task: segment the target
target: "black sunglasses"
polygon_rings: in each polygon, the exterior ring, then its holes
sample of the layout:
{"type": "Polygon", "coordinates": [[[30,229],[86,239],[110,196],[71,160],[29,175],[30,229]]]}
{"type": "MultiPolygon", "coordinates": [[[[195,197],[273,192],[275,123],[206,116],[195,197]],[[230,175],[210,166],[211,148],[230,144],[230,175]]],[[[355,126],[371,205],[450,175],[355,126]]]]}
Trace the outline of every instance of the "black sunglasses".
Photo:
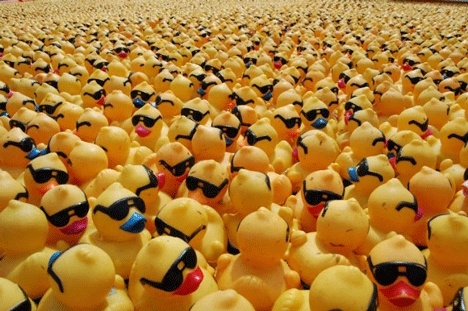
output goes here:
{"type": "Polygon", "coordinates": [[[356,171],[358,176],[361,177],[368,175],[374,176],[378,178],[380,182],[383,182],[383,176],[380,174],[370,171],[367,159],[363,159],[358,163],[356,171]]]}
{"type": "Polygon", "coordinates": [[[374,266],[370,256],[368,256],[367,261],[369,265],[370,270],[375,279],[379,284],[384,286],[391,285],[400,276],[405,276],[408,280],[413,286],[420,286],[424,284],[426,280],[427,276],[427,262],[423,265],[415,263],[409,262],[398,261],[381,263],[374,266]],[[400,271],[403,266],[405,271],[400,271]]]}
{"type": "Polygon", "coordinates": [[[207,111],[203,113],[199,111],[189,108],[186,107],[181,109],[181,115],[185,116],[190,119],[191,119],[196,122],[200,122],[203,118],[205,116],[209,114],[209,111],[207,111]]]}
{"type": "Polygon", "coordinates": [[[248,144],[252,146],[256,144],[258,141],[265,140],[271,141],[272,140],[270,136],[267,135],[258,137],[255,134],[251,129],[247,129],[245,133],[245,137],[247,140],[248,144]]]}
{"type": "Polygon", "coordinates": [[[80,218],[86,216],[89,210],[89,204],[87,200],[68,207],[52,215],[48,215],[43,206],[40,206],[40,208],[45,214],[48,221],[53,225],[57,227],[62,227],[68,224],[71,217],[75,215],[80,218]]]}
{"type": "Polygon", "coordinates": [[[214,125],[214,127],[220,129],[224,135],[225,135],[230,138],[235,138],[239,132],[239,128],[227,126],[218,125],[214,125]]]}
{"type": "Polygon", "coordinates": [[[217,196],[221,191],[228,183],[228,179],[226,179],[222,182],[220,186],[217,186],[207,181],[202,180],[196,177],[188,175],[186,179],[186,183],[188,190],[192,191],[198,188],[202,189],[203,194],[207,197],[209,198],[213,198],[217,196]]]}
{"type": "Polygon", "coordinates": [[[334,193],[330,191],[324,190],[320,190],[306,189],[306,182],[307,181],[303,180],[303,192],[305,201],[310,205],[317,205],[322,202],[327,202],[333,200],[340,200],[344,197],[342,195],[334,193]]]}
{"type": "Polygon", "coordinates": [[[202,225],[189,235],[187,235],[181,231],[171,226],[158,217],[156,217],[155,220],[155,225],[158,235],[167,235],[179,238],[183,240],[187,243],[188,243],[200,232],[206,229],[206,225],[202,225]]]}
{"type": "Polygon", "coordinates": [[[180,134],[176,135],[175,138],[176,141],[180,139],[181,138],[186,139],[191,141],[197,129],[198,125],[198,123],[196,123],[194,127],[193,127],[191,131],[188,135],[184,135],[180,134]]]}
{"type": "Polygon", "coordinates": [[[145,190],[147,189],[156,188],[158,187],[159,182],[157,177],[152,170],[145,165],[143,165],[144,168],[147,174],[149,179],[149,183],[136,189],[135,194],[140,197],[140,193],[145,190]]]}
{"type": "Polygon", "coordinates": [[[19,128],[24,132],[26,132],[27,124],[15,119],[11,119],[10,118],[9,123],[10,128],[14,128],[15,127],[19,128]]]}
{"type": "Polygon", "coordinates": [[[29,137],[25,137],[27,138],[23,138],[20,142],[8,141],[6,141],[3,145],[4,149],[5,148],[11,145],[17,147],[19,147],[22,151],[27,152],[28,152],[32,151],[35,146],[35,143],[33,139],[29,137]]]}
{"type": "Polygon", "coordinates": [[[142,214],[146,210],[144,201],[139,197],[128,197],[117,200],[108,207],[103,206],[98,204],[94,208],[93,213],[100,211],[107,215],[113,219],[119,221],[125,218],[128,214],[131,207],[136,207],[142,214]]]}
{"type": "Polygon", "coordinates": [[[163,166],[175,176],[181,176],[186,172],[187,168],[191,168],[195,163],[195,158],[192,156],[190,156],[184,160],[181,161],[173,166],[169,164],[164,160],[159,160],[159,163],[163,166]]]}
{"type": "Polygon", "coordinates": [[[134,99],[138,97],[142,99],[143,101],[147,101],[155,94],[154,92],[150,94],[139,90],[132,90],[130,93],[131,98],[134,99]]]}
{"type": "Polygon", "coordinates": [[[59,102],[54,105],[44,104],[38,106],[37,108],[39,112],[44,112],[49,115],[51,115],[55,113],[56,109],[62,105],[62,102],[59,102]]]}
{"type": "Polygon", "coordinates": [[[245,100],[240,97],[239,95],[234,92],[230,96],[230,98],[234,99],[236,103],[236,105],[240,106],[244,105],[253,104],[256,102],[252,99],[245,100]]]}
{"type": "Polygon", "coordinates": [[[141,122],[148,128],[150,128],[154,126],[156,122],[160,119],[162,119],[162,116],[160,115],[155,118],[151,118],[145,115],[134,115],[131,120],[133,125],[134,126],[135,126],[140,122],[141,122]]]}
{"type": "Polygon", "coordinates": [[[158,95],[155,100],[155,103],[154,103],[157,108],[160,104],[167,103],[171,105],[171,106],[175,106],[174,102],[170,100],[164,99],[162,96],[158,95]]]}
{"type": "Polygon", "coordinates": [[[301,113],[308,121],[312,121],[316,119],[318,115],[321,115],[322,117],[327,119],[328,118],[330,113],[328,109],[324,108],[320,109],[312,109],[306,112],[305,113],[302,109],[301,112],[301,113]]]}
{"type": "Polygon", "coordinates": [[[193,269],[197,266],[197,255],[192,247],[189,247],[184,250],[174,262],[168,270],[164,276],[161,282],[152,281],[146,278],[140,278],[140,283],[143,285],[148,285],[155,288],[168,292],[174,291],[182,285],[183,281],[183,272],[186,268],[193,269]]]}
{"type": "Polygon", "coordinates": [[[92,94],[87,92],[86,92],[82,95],[87,95],[91,97],[96,100],[98,100],[102,98],[100,97],[106,96],[106,91],[103,89],[100,90],[92,94]]]}
{"type": "Polygon", "coordinates": [[[300,127],[302,123],[301,119],[298,117],[294,117],[286,119],[281,115],[275,115],[274,118],[277,118],[281,120],[285,125],[288,129],[292,129],[294,126],[298,125],[298,127],[300,127]]]}
{"type": "Polygon", "coordinates": [[[273,89],[273,85],[269,85],[259,86],[256,84],[254,84],[251,86],[257,88],[260,92],[261,94],[265,94],[271,92],[273,89]]]}
{"type": "Polygon", "coordinates": [[[35,170],[30,163],[27,167],[29,170],[35,182],[40,183],[45,183],[52,179],[53,178],[55,178],[58,183],[61,184],[65,184],[67,183],[69,178],[69,174],[67,172],[60,170],[46,167],[35,170]]]}
{"type": "Polygon", "coordinates": [[[103,87],[106,82],[110,80],[110,78],[106,78],[102,80],[93,78],[87,80],[88,83],[94,81],[100,86],[103,87]]]}

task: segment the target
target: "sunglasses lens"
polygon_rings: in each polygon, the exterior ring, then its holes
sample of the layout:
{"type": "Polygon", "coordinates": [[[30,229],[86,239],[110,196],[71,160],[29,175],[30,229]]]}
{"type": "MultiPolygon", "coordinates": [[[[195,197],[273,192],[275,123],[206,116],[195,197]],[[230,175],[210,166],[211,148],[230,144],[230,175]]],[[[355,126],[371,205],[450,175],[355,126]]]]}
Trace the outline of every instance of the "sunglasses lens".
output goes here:
{"type": "Polygon", "coordinates": [[[374,272],[374,276],[377,282],[382,285],[385,286],[392,284],[397,278],[399,274],[398,271],[398,267],[397,265],[389,264],[382,264],[375,268],[374,272]]]}
{"type": "Polygon", "coordinates": [[[317,191],[310,190],[306,190],[304,194],[304,197],[306,202],[311,205],[316,205],[320,203],[321,201],[321,197],[317,192],[317,191]]]}
{"type": "Polygon", "coordinates": [[[57,227],[62,227],[68,224],[70,218],[68,212],[68,210],[65,210],[55,214],[50,217],[49,218],[50,223],[57,227]]]}
{"type": "Polygon", "coordinates": [[[188,189],[188,190],[192,191],[196,189],[197,187],[198,179],[194,177],[190,176],[187,176],[186,181],[186,185],[188,189]]]}
{"type": "Polygon", "coordinates": [[[75,211],[75,215],[79,217],[83,217],[86,216],[89,210],[89,205],[87,201],[83,202],[82,202],[76,205],[74,209],[75,211]]]}
{"type": "Polygon", "coordinates": [[[217,196],[221,190],[216,187],[216,186],[209,184],[205,184],[202,190],[204,195],[209,198],[213,198],[217,196]]]}
{"type": "Polygon", "coordinates": [[[423,285],[426,280],[427,276],[427,273],[425,269],[419,266],[412,265],[408,265],[407,267],[406,265],[406,276],[410,283],[415,286],[419,286],[423,285]]]}
{"type": "Polygon", "coordinates": [[[33,149],[34,145],[34,143],[32,139],[25,139],[21,141],[20,146],[21,150],[25,152],[29,152],[33,149]]]}

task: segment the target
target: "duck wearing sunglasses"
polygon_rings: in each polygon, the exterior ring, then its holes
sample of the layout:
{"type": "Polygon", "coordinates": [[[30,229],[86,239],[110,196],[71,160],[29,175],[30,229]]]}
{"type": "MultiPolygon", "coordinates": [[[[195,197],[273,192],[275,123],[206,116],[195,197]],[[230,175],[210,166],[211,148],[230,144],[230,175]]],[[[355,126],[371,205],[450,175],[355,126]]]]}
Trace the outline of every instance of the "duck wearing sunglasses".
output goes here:
{"type": "Polygon", "coordinates": [[[50,190],[56,186],[66,184],[69,180],[69,175],[65,166],[61,161],[57,153],[49,153],[36,158],[28,164],[24,172],[24,184],[29,193],[29,202],[40,206],[40,202],[43,196],[50,190]]]}
{"type": "Polygon", "coordinates": [[[427,281],[427,271],[428,267],[426,258],[416,245],[406,239],[401,235],[394,233],[384,240],[380,242],[372,248],[367,257],[367,265],[366,272],[369,277],[376,286],[378,290],[379,310],[383,311],[408,310],[434,310],[442,308],[443,301],[440,289],[433,283],[427,281]]]}
{"type": "Polygon", "coordinates": [[[58,310],[97,310],[112,309],[116,308],[123,311],[129,311],[134,309],[130,299],[126,291],[124,281],[121,276],[116,274],[111,257],[102,249],[94,245],[87,243],[79,243],[63,250],[53,253],[50,257],[46,267],[46,271],[49,281],[50,287],[41,299],[38,305],[37,311],[58,310]]]}
{"type": "Polygon", "coordinates": [[[154,221],[157,235],[161,236],[165,235],[177,237],[188,243],[192,247],[203,255],[210,265],[215,266],[218,259],[222,254],[227,252],[227,235],[224,223],[219,213],[213,208],[205,204],[202,204],[190,198],[182,197],[173,200],[162,207],[154,221]],[[186,220],[183,224],[180,221],[181,217],[186,220]]]}
{"type": "Polygon", "coordinates": [[[90,209],[89,203],[86,194],[78,186],[70,184],[60,184],[45,193],[41,200],[40,209],[47,218],[49,225],[49,230],[48,241],[50,245],[54,245],[60,240],[66,241],[70,245],[76,244],[83,235],[88,227],[88,213],[90,209]]]}
{"type": "Polygon", "coordinates": [[[144,201],[133,192],[125,188],[118,182],[114,182],[104,191],[97,197],[91,210],[92,219],[95,229],[91,231],[79,240],[83,243],[90,243],[99,247],[107,252],[112,258],[117,274],[121,275],[124,279],[128,279],[130,272],[131,266],[138,252],[144,244],[148,242],[152,236],[146,228],[147,219],[144,214],[146,210],[144,201]]]}
{"type": "Polygon", "coordinates": [[[156,143],[158,139],[166,133],[167,133],[168,129],[167,125],[163,121],[162,116],[159,110],[153,106],[149,104],[145,104],[139,109],[134,112],[131,118],[131,124],[133,125],[133,129],[130,135],[130,138],[140,143],[140,145],[145,146],[153,150],[156,143]]]}
{"type": "Polygon", "coordinates": [[[216,282],[211,274],[199,264],[197,253],[188,243],[177,237],[164,235],[155,237],[143,246],[135,260],[129,279],[128,290],[129,295],[134,305],[138,306],[140,310],[144,311],[155,310],[167,311],[176,310],[189,310],[192,305],[201,298],[218,290],[216,282]]]}

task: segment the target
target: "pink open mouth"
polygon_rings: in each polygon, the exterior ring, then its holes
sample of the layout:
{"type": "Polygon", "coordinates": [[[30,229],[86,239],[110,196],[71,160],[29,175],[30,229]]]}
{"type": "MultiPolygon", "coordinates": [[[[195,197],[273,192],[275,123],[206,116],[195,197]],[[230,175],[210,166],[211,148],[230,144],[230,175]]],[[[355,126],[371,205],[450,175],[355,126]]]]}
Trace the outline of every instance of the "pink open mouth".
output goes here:
{"type": "Polygon", "coordinates": [[[197,268],[193,271],[187,275],[184,281],[180,287],[175,291],[172,293],[175,295],[187,295],[197,290],[204,278],[202,270],[197,265],[197,268]]]}
{"type": "Polygon", "coordinates": [[[65,227],[60,229],[61,232],[67,235],[75,235],[80,233],[84,231],[87,227],[88,221],[88,217],[83,217],[85,218],[80,219],[65,227]]]}

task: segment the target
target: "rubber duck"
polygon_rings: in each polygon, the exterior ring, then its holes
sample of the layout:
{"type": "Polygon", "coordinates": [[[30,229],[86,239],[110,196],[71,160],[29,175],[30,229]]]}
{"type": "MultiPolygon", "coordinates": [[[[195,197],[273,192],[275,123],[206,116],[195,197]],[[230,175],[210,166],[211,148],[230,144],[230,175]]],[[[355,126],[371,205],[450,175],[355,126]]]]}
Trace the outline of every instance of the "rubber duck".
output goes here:
{"type": "Polygon", "coordinates": [[[365,256],[353,253],[357,248],[364,243],[369,229],[369,220],[363,209],[355,199],[352,198],[348,200],[338,199],[328,201],[323,208],[316,221],[316,231],[307,233],[301,230],[293,231],[291,243],[286,256],[286,260],[291,268],[299,272],[304,287],[308,288],[320,272],[333,265],[353,265],[363,270],[365,263],[365,256]],[[329,211],[334,214],[328,215],[329,211]]]}
{"type": "Polygon", "coordinates": [[[1,226],[0,235],[2,238],[0,244],[2,251],[2,259],[0,262],[0,276],[18,284],[24,291],[26,295],[33,299],[38,299],[46,292],[49,287],[47,276],[45,269],[49,256],[56,250],[47,246],[46,242],[48,234],[48,228],[47,219],[37,206],[24,202],[12,199],[0,214],[0,220],[1,226]]]}
{"type": "Polygon", "coordinates": [[[318,129],[323,131],[331,137],[336,137],[336,132],[335,134],[336,129],[330,121],[333,117],[330,113],[329,107],[325,103],[314,96],[308,96],[304,95],[303,105],[300,111],[300,117],[301,117],[303,126],[301,130],[303,133],[313,129],[318,129]]]}
{"type": "Polygon", "coordinates": [[[441,128],[439,132],[440,146],[440,154],[441,158],[445,159],[447,158],[452,159],[454,163],[459,163],[459,155],[461,150],[465,144],[465,138],[468,132],[468,123],[464,117],[457,117],[448,122],[441,128]]]}
{"type": "Polygon", "coordinates": [[[207,100],[207,95],[210,91],[213,86],[218,85],[222,83],[221,79],[215,74],[211,72],[207,72],[205,77],[203,79],[200,84],[200,88],[197,91],[199,98],[207,100]]]}
{"type": "Polygon", "coordinates": [[[279,296],[287,289],[300,287],[300,281],[298,273],[287,266],[283,258],[289,242],[289,227],[286,221],[277,214],[262,206],[256,211],[249,214],[240,222],[237,231],[237,241],[240,253],[236,255],[224,254],[218,258],[216,280],[220,290],[233,289],[250,301],[256,310],[270,310],[279,296]],[[272,243],[276,247],[271,247],[272,243]]]}
{"type": "Polygon", "coordinates": [[[232,96],[233,90],[227,84],[223,82],[223,83],[211,87],[209,92],[207,96],[207,100],[210,104],[210,114],[213,120],[217,116],[222,112],[227,110],[231,110],[233,105],[232,96]]]}
{"type": "Polygon", "coordinates": [[[53,135],[49,140],[46,148],[47,152],[56,152],[59,158],[66,167],[69,168],[68,157],[70,153],[76,142],[82,140],[77,136],[70,130],[62,131],[53,135]]]}
{"type": "Polygon", "coordinates": [[[243,106],[247,106],[252,107],[256,111],[258,115],[262,115],[267,109],[267,106],[265,102],[255,91],[251,86],[247,85],[246,86],[234,87],[233,92],[231,95],[234,104],[239,108],[243,106]]]}
{"type": "Polygon", "coordinates": [[[23,202],[27,202],[29,198],[29,194],[27,190],[21,182],[11,176],[8,171],[0,170],[0,184],[3,190],[0,194],[0,212],[7,206],[10,200],[18,200],[23,202]]]}
{"type": "Polygon", "coordinates": [[[207,159],[198,161],[192,166],[191,166],[186,178],[182,183],[178,190],[177,197],[187,197],[195,200],[204,205],[208,205],[222,215],[226,199],[225,196],[228,190],[229,178],[226,168],[220,163],[212,159],[207,159]]]}
{"type": "Polygon", "coordinates": [[[83,108],[102,107],[105,101],[105,97],[107,94],[104,88],[99,83],[92,79],[91,81],[84,85],[81,90],[82,106],[83,108]]]}
{"type": "Polygon", "coordinates": [[[190,309],[192,311],[199,311],[206,310],[206,308],[214,308],[220,311],[231,311],[240,310],[251,311],[255,311],[253,305],[244,297],[232,289],[227,289],[225,290],[219,290],[213,293],[208,294],[197,301],[190,309]]]}
{"type": "Polygon", "coordinates": [[[166,92],[164,91],[170,90],[170,85],[174,78],[174,77],[171,73],[167,68],[162,68],[156,76],[154,77],[152,86],[155,91],[159,93],[166,92]]]}
{"type": "Polygon", "coordinates": [[[69,246],[77,244],[79,240],[85,233],[87,229],[91,227],[90,222],[88,217],[89,207],[88,199],[85,193],[78,186],[69,184],[61,184],[51,189],[42,197],[39,205],[41,210],[45,215],[48,221],[49,230],[47,241],[48,245],[57,248],[64,243],[69,246]]]}
{"type": "Polygon", "coordinates": [[[138,142],[142,146],[148,147],[153,151],[159,138],[165,135],[169,129],[162,119],[162,116],[158,109],[149,104],[146,104],[132,114],[132,121],[133,129],[130,135],[131,140],[138,142]]]}
{"type": "Polygon", "coordinates": [[[354,266],[337,265],[328,268],[319,273],[311,285],[310,290],[307,290],[310,310],[317,311],[334,310],[332,309],[353,311],[364,310],[378,310],[379,304],[376,286],[363,274],[361,270],[354,266]]]}
{"type": "Polygon", "coordinates": [[[207,126],[211,125],[212,119],[210,113],[210,104],[208,100],[197,97],[184,103],[180,112],[182,116],[184,116],[194,121],[198,124],[207,126]]]}
{"type": "Polygon", "coordinates": [[[144,81],[133,87],[131,92],[130,93],[133,103],[134,106],[138,109],[142,108],[146,104],[152,103],[155,101],[156,97],[156,90],[149,84],[145,81],[144,81]]]}
{"type": "Polygon", "coordinates": [[[51,288],[47,291],[38,304],[37,311],[54,310],[103,310],[115,308],[122,310],[133,310],[132,303],[126,292],[124,280],[118,275],[116,275],[112,260],[108,254],[98,247],[90,244],[82,243],[68,248],[61,252],[56,252],[50,257],[47,268],[47,272],[51,288]]]}
{"type": "Polygon", "coordinates": [[[419,247],[424,248],[427,244],[427,221],[438,214],[447,213],[451,201],[452,201],[455,194],[455,186],[452,178],[448,175],[444,174],[436,169],[425,166],[424,165],[409,181],[407,188],[416,198],[418,203],[418,206],[423,214],[409,229],[410,231],[411,241],[419,247]],[[431,195],[437,192],[437,196],[431,195]]]}
{"type": "Polygon", "coordinates": [[[211,159],[216,161],[220,163],[226,158],[226,142],[222,134],[222,130],[216,127],[207,126],[199,124],[192,138],[192,152],[196,162],[211,159]]]}
{"type": "Polygon", "coordinates": [[[47,145],[51,138],[56,134],[60,132],[60,126],[58,122],[48,116],[44,113],[38,113],[34,118],[30,120],[26,128],[26,134],[30,136],[34,140],[37,145],[47,145]]]}
{"type": "Polygon", "coordinates": [[[324,132],[320,130],[313,129],[306,132],[299,136],[296,144],[297,156],[297,162],[285,170],[284,174],[289,178],[292,184],[294,193],[298,191],[304,178],[310,173],[319,170],[326,169],[329,165],[335,161],[340,152],[339,146],[335,140],[324,132]]]}
{"type": "Polygon", "coordinates": [[[223,211],[223,219],[226,226],[231,252],[236,253],[237,249],[236,234],[238,225],[243,218],[262,207],[272,208],[273,196],[270,179],[268,175],[264,173],[256,171],[251,171],[247,169],[240,169],[229,184],[228,195],[232,206],[225,211],[223,211]],[[246,198],[256,198],[252,201],[246,198]],[[255,193],[254,197],[248,195],[255,193]]]}
{"type": "Polygon", "coordinates": [[[395,234],[391,234],[385,239],[372,248],[367,259],[368,264],[367,271],[367,275],[377,287],[378,291],[379,310],[435,310],[443,306],[442,294],[437,285],[427,280],[428,263],[426,259],[419,249],[414,244],[407,240],[401,235],[395,234]]]}
{"type": "Polygon", "coordinates": [[[27,125],[37,114],[38,113],[25,107],[21,107],[15,114],[11,116],[8,123],[10,129],[14,127],[17,127],[23,130],[23,132],[26,132],[27,125]]]}
{"type": "Polygon", "coordinates": [[[144,215],[147,220],[146,227],[152,235],[155,231],[154,220],[160,208],[168,203],[172,198],[161,190],[165,183],[165,175],[162,173],[156,173],[149,167],[143,164],[128,164],[124,165],[115,181],[119,182],[127,189],[133,192],[145,202],[145,211],[144,215]]]}
{"type": "Polygon", "coordinates": [[[185,102],[190,100],[194,98],[195,90],[194,86],[192,82],[188,77],[182,75],[178,75],[170,82],[170,86],[169,88],[174,94],[176,96],[182,101],[185,102]]]}
{"type": "Polygon", "coordinates": [[[99,146],[93,143],[78,140],[72,147],[68,155],[67,164],[68,164],[67,169],[70,177],[68,182],[83,188],[97,176],[100,171],[109,167],[108,164],[108,160],[106,152],[99,146]]]}
{"type": "Polygon", "coordinates": [[[155,218],[156,235],[168,235],[180,238],[189,244],[193,248],[201,253],[206,260],[211,266],[215,267],[218,259],[222,254],[227,252],[227,236],[222,217],[215,209],[205,204],[202,204],[189,197],[187,198],[178,198],[173,200],[162,207],[155,218]],[[181,224],[178,220],[182,218],[189,220],[181,224]]]}
{"type": "Polygon", "coordinates": [[[183,104],[182,100],[181,100],[170,90],[157,94],[154,104],[161,114],[164,122],[169,126],[173,120],[176,116],[180,115],[183,104]]]}
{"type": "Polygon", "coordinates": [[[136,311],[156,310],[189,310],[193,304],[207,295],[218,291],[218,285],[209,271],[201,265],[202,261],[195,250],[186,242],[177,237],[165,235],[153,238],[144,245],[139,252],[132,267],[128,287],[128,292],[136,311]]]}
{"type": "Polygon", "coordinates": [[[108,120],[103,113],[101,109],[96,107],[94,108],[85,108],[83,112],[79,117],[76,122],[74,133],[83,141],[91,143],[95,141],[97,135],[102,127],[109,125],[108,120]]]}
{"type": "Polygon", "coordinates": [[[84,110],[82,107],[68,102],[60,95],[52,93],[47,93],[49,94],[45,95],[42,101],[38,103],[38,107],[37,110],[46,114],[58,122],[60,127],[61,131],[68,129],[73,130],[76,128],[76,122],[81,115],[83,114],[84,110]]]}
{"type": "Polygon", "coordinates": [[[226,144],[226,152],[232,153],[238,150],[240,146],[239,147],[238,141],[241,134],[240,132],[241,122],[232,112],[228,111],[221,111],[213,120],[211,126],[217,128],[221,130],[226,144]]]}
{"type": "Polygon", "coordinates": [[[80,237],[80,243],[89,243],[97,246],[105,251],[111,258],[117,274],[126,279],[128,279],[132,265],[139,250],[152,238],[150,233],[145,227],[147,219],[143,216],[146,210],[144,201],[133,192],[125,188],[118,182],[114,182],[96,198],[91,209],[92,218],[95,229],[80,237]]]}
{"type": "Polygon", "coordinates": [[[466,242],[466,233],[468,229],[468,217],[462,212],[456,213],[450,212],[434,216],[427,221],[428,230],[427,235],[427,248],[423,252],[427,260],[427,280],[436,284],[441,290],[443,297],[444,306],[447,306],[457,294],[459,289],[468,285],[468,272],[466,268],[466,256],[463,255],[466,242]]]}
{"type": "Polygon", "coordinates": [[[15,127],[4,133],[0,138],[0,144],[3,149],[0,155],[0,168],[10,173],[15,178],[19,177],[31,160],[40,155],[42,151],[37,148],[33,139],[19,128],[15,127]]]}
{"type": "Polygon", "coordinates": [[[396,176],[406,187],[412,176],[413,176],[420,171],[421,168],[425,166],[431,168],[436,169],[438,157],[427,141],[419,139],[415,139],[400,148],[395,158],[394,166],[396,171],[396,176]]]}
{"type": "Polygon", "coordinates": [[[373,156],[384,153],[385,150],[386,140],[385,136],[381,130],[375,127],[370,122],[364,121],[349,137],[349,146],[344,147],[341,152],[336,158],[335,161],[340,166],[340,174],[345,181],[350,181],[348,170],[348,168],[354,166],[367,156],[373,156]]]}
{"type": "Polygon", "coordinates": [[[392,178],[383,184],[377,187],[369,196],[367,204],[367,212],[369,219],[370,227],[366,241],[355,251],[360,254],[368,255],[371,249],[379,242],[385,240],[388,234],[393,231],[410,239],[410,229],[412,225],[421,218],[423,211],[418,205],[416,197],[396,178],[392,178]]]}
{"type": "Polygon", "coordinates": [[[344,198],[348,199],[353,197],[357,199],[360,204],[363,208],[367,208],[367,201],[370,194],[379,186],[396,176],[394,170],[390,163],[388,157],[383,154],[369,156],[364,158],[356,165],[348,168],[348,172],[352,183],[345,188],[344,198]]]}
{"type": "Polygon", "coordinates": [[[290,105],[285,106],[274,109],[271,113],[270,120],[270,124],[273,126],[277,133],[279,142],[283,140],[287,142],[292,146],[295,146],[299,135],[302,123],[302,120],[295,108],[291,103],[290,105]]]}
{"type": "Polygon", "coordinates": [[[0,308],[7,310],[27,310],[36,311],[37,306],[33,299],[28,296],[21,287],[16,283],[9,280],[5,278],[0,277],[0,302],[1,300],[0,308]]]}
{"type": "Polygon", "coordinates": [[[106,153],[108,161],[108,168],[115,168],[119,165],[125,165],[127,162],[129,157],[131,146],[131,141],[130,136],[125,130],[118,126],[104,126],[99,129],[95,138],[94,143],[102,148],[106,153]]]}
{"type": "Polygon", "coordinates": [[[266,74],[260,74],[260,75],[253,78],[251,78],[249,85],[255,92],[257,95],[267,102],[272,98],[273,94],[272,95],[273,86],[272,81],[268,78],[266,74]]]}
{"type": "Polygon", "coordinates": [[[283,172],[293,164],[292,147],[287,141],[279,140],[276,131],[270,122],[268,118],[265,117],[260,119],[249,127],[244,134],[244,141],[245,145],[254,146],[258,147],[268,154],[270,159],[270,163],[278,174],[283,172]]]}
{"type": "Polygon", "coordinates": [[[303,180],[299,192],[295,195],[288,198],[285,205],[290,206],[294,211],[294,217],[297,222],[298,229],[307,232],[311,232],[316,231],[316,226],[317,220],[323,208],[327,202],[331,200],[342,199],[344,192],[344,185],[335,165],[330,165],[327,169],[319,170],[309,173],[303,180]]]}
{"type": "Polygon", "coordinates": [[[176,141],[174,142],[170,142],[160,147],[158,152],[146,159],[145,164],[150,167],[154,167],[156,172],[164,174],[165,178],[164,185],[159,189],[172,197],[175,197],[180,186],[185,179],[190,169],[195,163],[195,158],[188,148],[181,143],[176,141]]]}
{"type": "Polygon", "coordinates": [[[65,166],[60,160],[56,152],[49,152],[30,161],[26,168],[25,168],[21,179],[29,194],[28,202],[39,206],[41,199],[45,193],[60,184],[66,184],[69,180],[69,175],[65,166]]]}
{"type": "Polygon", "coordinates": [[[61,75],[57,79],[56,83],[56,87],[60,94],[65,92],[71,95],[80,95],[82,86],[80,81],[76,76],[72,75],[69,73],[65,73],[61,75]]]}

